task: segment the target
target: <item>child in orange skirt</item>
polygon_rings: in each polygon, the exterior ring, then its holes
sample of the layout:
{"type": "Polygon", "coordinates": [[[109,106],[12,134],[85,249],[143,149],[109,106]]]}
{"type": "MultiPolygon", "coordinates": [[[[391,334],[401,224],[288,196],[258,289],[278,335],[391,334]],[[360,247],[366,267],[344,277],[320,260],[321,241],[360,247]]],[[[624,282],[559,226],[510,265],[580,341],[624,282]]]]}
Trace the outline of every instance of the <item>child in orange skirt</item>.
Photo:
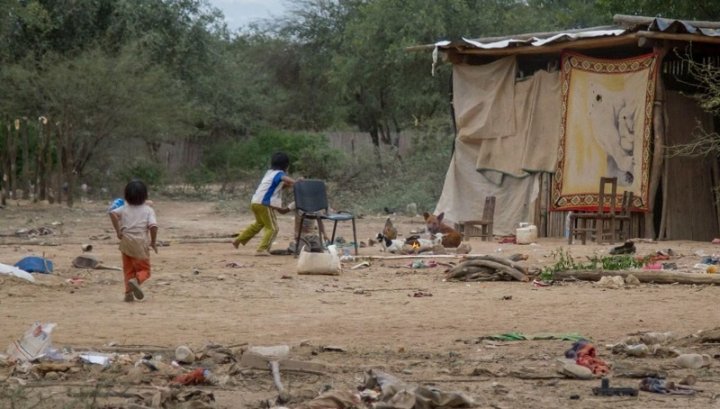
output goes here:
{"type": "Polygon", "coordinates": [[[147,188],[142,181],[134,180],[127,184],[124,191],[125,205],[110,211],[110,218],[120,241],[120,249],[122,256],[125,287],[125,296],[124,301],[131,302],[136,299],[140,300],[144,298],[144,293],[139,286],[150,277],[150,247],[157,253],[156,239],[158,228],[154,210],[147,202],[148,193],[147,188]]]}

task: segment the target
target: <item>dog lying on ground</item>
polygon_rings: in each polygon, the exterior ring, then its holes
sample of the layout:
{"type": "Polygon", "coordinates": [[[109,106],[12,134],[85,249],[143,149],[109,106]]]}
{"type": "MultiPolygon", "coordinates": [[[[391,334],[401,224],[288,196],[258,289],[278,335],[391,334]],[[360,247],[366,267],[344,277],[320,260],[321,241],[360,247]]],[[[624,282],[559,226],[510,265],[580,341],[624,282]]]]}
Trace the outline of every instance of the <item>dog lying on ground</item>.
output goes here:
{"type": "Polygon", "coordinates": [[[442,246],[450,248],[456,248],[462,243],[462,235],[450,226],[442,222],[444,216],[444,212],[436,216],[426,212],[423,214],[426,224],[427,231],[433,235],[440,233],[443,235],[442,242],[442,246]]]}
{"type": "Polygon", "coordinates": [[[440,233],[430,236],[424,237],[420,235],[413,235],[405,239],[391,239],[383,233],[378,233],[376,239],[382,247],[384,251],[392,253],[401,253],[403,254],[414,251],[414,249],[428,249],[441,243],[443,239],[443,235],[440,233]]]}

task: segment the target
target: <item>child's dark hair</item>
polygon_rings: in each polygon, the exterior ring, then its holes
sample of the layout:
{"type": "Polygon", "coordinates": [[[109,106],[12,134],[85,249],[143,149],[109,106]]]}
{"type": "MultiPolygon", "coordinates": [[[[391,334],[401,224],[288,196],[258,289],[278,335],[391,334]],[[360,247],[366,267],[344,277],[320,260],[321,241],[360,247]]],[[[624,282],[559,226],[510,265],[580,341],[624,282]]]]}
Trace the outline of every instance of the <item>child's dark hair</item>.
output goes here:
{"type": "Polygon", "coordinates": [[[126,185],[124,192],[124,197],[126,201],[131,205],[142,205],[147,200],[148,194],[147,187],[142,181],[138,180],[133,180],[126,185]]]}
{"type": "Polygon", "coordinates": [[[276,170],[288,171],[290,161],[288,155],[283,152],[277,152],[272,155],[271,160],[271,169],[276,170]]]}

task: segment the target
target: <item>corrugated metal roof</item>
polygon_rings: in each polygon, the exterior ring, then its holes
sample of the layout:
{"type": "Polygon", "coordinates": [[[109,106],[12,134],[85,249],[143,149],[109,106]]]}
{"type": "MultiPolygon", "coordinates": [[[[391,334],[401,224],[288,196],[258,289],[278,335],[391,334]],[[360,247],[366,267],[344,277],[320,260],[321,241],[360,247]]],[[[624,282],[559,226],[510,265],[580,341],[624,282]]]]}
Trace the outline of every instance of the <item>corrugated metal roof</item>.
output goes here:
{"type": "Polygon", "coordinates": [[[475,39],[463,38],[459,41],[440,41],[434,44],[420,47],[424,48],[455,49],[475,49],[486,50],[533,46],[539,47],[562,42],[569,42],[587,39],[614,36],[621,36],[641,31],[658,32],[673,34],[689,34],[701,36],[720,37],[720,22],[702,22],[633,16],[615,16],[616,26],[611,26],[541,33],[520,34],[502,37],[488,37],[475,39]]]}

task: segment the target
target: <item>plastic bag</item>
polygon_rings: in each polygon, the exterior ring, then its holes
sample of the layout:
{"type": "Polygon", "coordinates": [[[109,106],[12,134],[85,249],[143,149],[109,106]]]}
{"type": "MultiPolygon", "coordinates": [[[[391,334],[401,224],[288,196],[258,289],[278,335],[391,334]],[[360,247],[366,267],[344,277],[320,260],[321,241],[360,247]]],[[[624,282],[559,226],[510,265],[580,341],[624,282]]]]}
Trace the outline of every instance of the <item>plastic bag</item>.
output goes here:
{"type": "Polygon", "coordinates": [[[11,343],[8,348],[7,353],[11,358],[20,361],[31,361],[43,357],[51,349],[51,334],[56,324],[54,323],[43,323],[35,322],[25,333],[22,338],[11,343]]]}
{"type": "Polygon", "coordinates": [[[298,258],[297,269],[297,273],[303,275],[340,275],[340,260],[336,252],[326,253],[312,253],[302,250],[298,258]]]}

